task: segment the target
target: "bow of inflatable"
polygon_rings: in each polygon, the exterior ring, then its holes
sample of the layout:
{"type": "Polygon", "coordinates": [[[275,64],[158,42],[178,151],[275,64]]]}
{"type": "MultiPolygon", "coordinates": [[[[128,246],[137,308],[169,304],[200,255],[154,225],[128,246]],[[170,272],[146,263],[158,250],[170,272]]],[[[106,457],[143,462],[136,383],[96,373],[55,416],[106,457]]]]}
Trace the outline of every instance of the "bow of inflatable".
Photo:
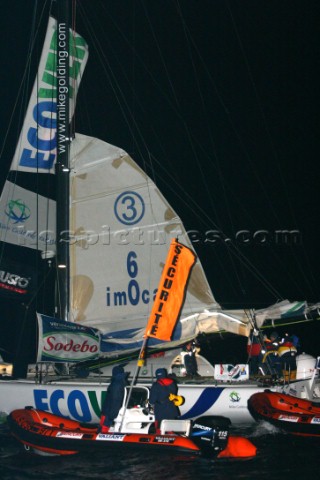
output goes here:
{"type": "Polygon", "coordinates": [[[243,437],[233,436],[229,436],[227,444],[224,450],[223,450],[218,454],[217,458],[245,458],[252,457],[256,456],[257,452],[257,447],[248,439],[243,437]]]}

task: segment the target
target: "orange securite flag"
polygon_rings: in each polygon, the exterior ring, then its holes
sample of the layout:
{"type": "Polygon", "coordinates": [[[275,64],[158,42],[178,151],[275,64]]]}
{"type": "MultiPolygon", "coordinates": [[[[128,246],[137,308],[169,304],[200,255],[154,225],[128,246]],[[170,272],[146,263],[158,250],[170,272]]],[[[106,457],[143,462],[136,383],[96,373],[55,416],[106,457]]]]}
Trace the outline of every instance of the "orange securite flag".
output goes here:
{"type": "Polygon", "coordinates": [[[173,239],[171,243],[166,262],[161,277],[153,306],[148,323],[146,328],[145,337],[151,337],[166,341],[170,340],[176,323],[179,317],[184,301],[187,284],[192,268],[196,261],[196,255],[192,250],[173,239]]]}

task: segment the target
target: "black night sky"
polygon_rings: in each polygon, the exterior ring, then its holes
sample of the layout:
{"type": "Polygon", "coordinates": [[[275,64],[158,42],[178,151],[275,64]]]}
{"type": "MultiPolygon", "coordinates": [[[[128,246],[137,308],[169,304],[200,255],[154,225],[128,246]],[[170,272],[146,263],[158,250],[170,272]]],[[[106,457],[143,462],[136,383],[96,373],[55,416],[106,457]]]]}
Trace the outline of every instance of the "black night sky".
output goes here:
{"type": "MultiPolygon", "coordinates": [[[[77,30],[89,42],[90,56],[77,101],[76,130],[102,139],[126,150],[152,177],[193,235],[194,243],[217,301],[227,308],[268,306],[280,299],[320,301],[319,266],[319,158],[320,148],[319,125],[319,83],[320,3],[316,0],[81,0],[77,2],[77,30]],[[291,231],[286,239],[282,231],[291,231]]],[[[25,66],[32,22],[39,23],[39,15],[33,19],[34,0],[2,0],[0,6],[2,63],[1,76],[1,144],[6,143],[1,155],[3,177],[13,154],[21,120],[21,111],[17,111],[7,139],[7,131],[25,66]]],[[[33,84],[36,65],[35,61],[30,73],[30,90],[33,84]]],[[[39,1],[39,12],[42,5],[47,12],[49,2],[39,1]]]]}

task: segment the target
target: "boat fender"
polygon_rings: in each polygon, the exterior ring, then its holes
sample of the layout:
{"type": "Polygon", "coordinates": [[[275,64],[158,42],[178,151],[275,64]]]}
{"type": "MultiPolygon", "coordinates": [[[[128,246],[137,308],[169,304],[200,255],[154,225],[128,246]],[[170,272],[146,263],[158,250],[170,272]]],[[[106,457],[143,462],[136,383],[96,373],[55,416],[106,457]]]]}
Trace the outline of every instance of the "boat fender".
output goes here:
{"type": "Polygon", "coordinates": [[[179,395],[175,395],[171,393],[170,392],[169,399],[169,400],[173,402],[175,406],[179,407],[180,406],[184,404],[185,400],[185,398],[184,397],[179,395]]]}
{"type": "Polygon", "coordinates": [[[252,443],[249,439],[241,437],[233,436],[229,436],[226,448],[220,452],[217,457],[220,458],[225,458],[229,457],[236,458],[245,458],[252,457],[256,456],[257,451],[257,447],[254,445],[252,443]]]}

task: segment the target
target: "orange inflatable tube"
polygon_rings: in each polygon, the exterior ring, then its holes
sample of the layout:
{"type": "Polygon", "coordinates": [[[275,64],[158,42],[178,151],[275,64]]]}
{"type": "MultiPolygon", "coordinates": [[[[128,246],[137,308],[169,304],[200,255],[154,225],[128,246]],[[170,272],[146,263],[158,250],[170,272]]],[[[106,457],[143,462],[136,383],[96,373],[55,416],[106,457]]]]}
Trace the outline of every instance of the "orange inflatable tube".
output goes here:
{"type": "Polygon", "coordinates": [[[231,458],[229,457],[238,458],[243,458],[256,456],[257,451],[257,447],[251,443],[248,439],[241,437],[234,436],[230,436],[228,439],[227,447],[218,454],[217,458],[231,458]]]}

